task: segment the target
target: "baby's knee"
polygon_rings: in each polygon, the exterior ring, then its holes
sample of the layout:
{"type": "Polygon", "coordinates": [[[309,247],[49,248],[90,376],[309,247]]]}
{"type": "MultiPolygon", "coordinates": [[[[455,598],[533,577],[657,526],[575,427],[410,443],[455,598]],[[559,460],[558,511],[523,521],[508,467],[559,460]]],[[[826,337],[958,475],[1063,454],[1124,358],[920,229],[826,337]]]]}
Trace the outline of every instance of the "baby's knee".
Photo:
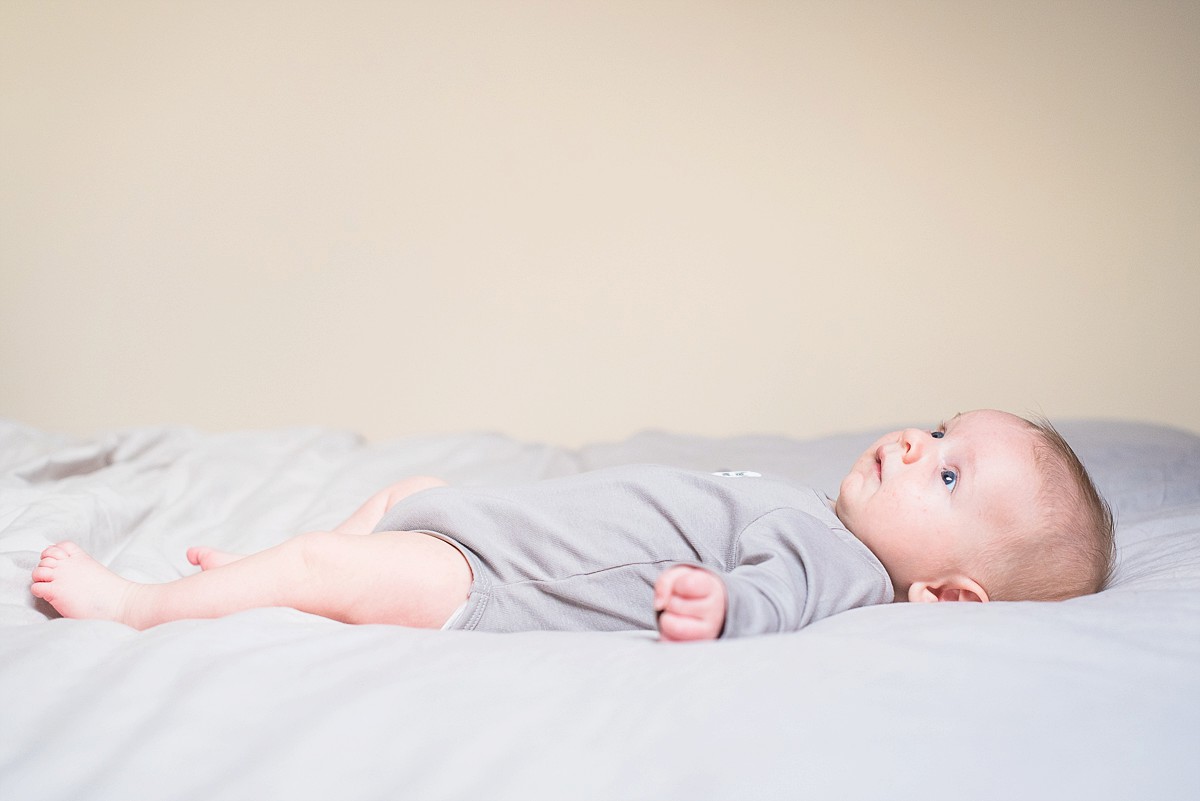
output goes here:
{"type": "Polygon", "coordinates": [[[447,481],[431,476],[413,476],[405,479],[390,486],[384,491],[388,497],[388,507],[418,492],[428,489],[447,486],[447,481]]]}
{"type": "Polygon", "coordinates": [[[399,490],[411,493],[425,489],[447,486],[447,482],[439,478],[431,476],[415,476],[404,479],[393,486],[399,490]]]}

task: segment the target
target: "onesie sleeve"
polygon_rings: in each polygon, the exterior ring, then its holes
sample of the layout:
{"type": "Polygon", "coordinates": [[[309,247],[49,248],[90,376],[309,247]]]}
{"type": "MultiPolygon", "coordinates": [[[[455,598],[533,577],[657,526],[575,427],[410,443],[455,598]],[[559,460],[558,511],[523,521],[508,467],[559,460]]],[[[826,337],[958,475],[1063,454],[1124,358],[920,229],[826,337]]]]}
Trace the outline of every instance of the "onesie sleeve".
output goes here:
{"type": "Polygon", "coordinates": [[[725,583],[728,601],[722,638],[795,631],[819,619],[862,605],[891,602],[894,593],[886,572],[871,552],[845,529],[837,529],[811,515],[793,508],[770,511],[747,526],[734,543],[733,569],[721,576],[725,583]]]}

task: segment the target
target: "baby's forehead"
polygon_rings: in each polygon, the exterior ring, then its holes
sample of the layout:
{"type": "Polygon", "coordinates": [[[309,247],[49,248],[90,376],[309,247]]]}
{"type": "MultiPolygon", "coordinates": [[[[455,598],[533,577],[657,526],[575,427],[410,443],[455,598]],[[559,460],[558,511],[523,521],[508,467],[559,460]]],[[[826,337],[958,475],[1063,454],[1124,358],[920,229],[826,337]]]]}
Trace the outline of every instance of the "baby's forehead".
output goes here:
{"type": "Polygon", "coordinates": [[[968,438],[977,456],[1014,462],[1034,461],[1036,448],[1042,440],[1037,426],[1024,419],[1004,412],[984,412],[971,412],[958,415],[951,421],[950,428],[957,436],[968,438]]]}
{"type": "Polygon", "coordinates": [[[1036,427],[1026,419],[1010,413],[997,410],[983,409],[957,413],[947,422],[952,426],[957,425],[961,426],[968,425],[975,428],[979,427],[1009,430],[1013,432],[1020,432],[1035,431],[1036,427]]]}
{"type": "Polygon", "coordinates": [[[1021,418],[1001,413],[996,413],[985,418],[963,415],[960,420],[959,433],[968,439],[970,465],[973,473],[972,480],[984,493],[991,504],[1002,508],[1018,504],[1041,488],[1043,475],[1038,454],[1041,441],[1037,428],[1021,418]]]}

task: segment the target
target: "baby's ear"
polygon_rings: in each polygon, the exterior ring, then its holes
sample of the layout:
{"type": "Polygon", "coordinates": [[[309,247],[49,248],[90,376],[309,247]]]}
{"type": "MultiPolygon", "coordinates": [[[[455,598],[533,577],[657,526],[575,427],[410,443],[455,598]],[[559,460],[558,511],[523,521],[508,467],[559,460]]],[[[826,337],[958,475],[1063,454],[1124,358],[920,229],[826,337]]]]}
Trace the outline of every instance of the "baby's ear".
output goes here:
{"type": "Polygon", "coordinates": [[[986,602],[990,599],[982,586],[967,576],[955,575],[936,581],[923,581],[915,582],[909,587],[908,600],[913,603],[954,602],[986,602]]]}

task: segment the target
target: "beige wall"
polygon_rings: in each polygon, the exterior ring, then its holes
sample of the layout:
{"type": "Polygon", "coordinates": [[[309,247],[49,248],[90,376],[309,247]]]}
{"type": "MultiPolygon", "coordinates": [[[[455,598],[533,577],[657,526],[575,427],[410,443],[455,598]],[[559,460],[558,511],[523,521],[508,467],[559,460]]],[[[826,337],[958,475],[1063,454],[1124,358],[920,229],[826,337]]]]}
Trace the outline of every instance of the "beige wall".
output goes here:
{"type": "Polygon", "coordinates": [[[59,3],[1,0],[0,38],[0,415],[67,432],[174,421],[217,429],[317,423],[351,428],[375,437],[484,428],[568,445],[653,427],[715,435],[763,431],[803,435],[937,417],[980,405],[1066,416],[1123,416],[1200,428],[1200,102],[1200,7],[1194,2],[899,2],[59,3]]]}

